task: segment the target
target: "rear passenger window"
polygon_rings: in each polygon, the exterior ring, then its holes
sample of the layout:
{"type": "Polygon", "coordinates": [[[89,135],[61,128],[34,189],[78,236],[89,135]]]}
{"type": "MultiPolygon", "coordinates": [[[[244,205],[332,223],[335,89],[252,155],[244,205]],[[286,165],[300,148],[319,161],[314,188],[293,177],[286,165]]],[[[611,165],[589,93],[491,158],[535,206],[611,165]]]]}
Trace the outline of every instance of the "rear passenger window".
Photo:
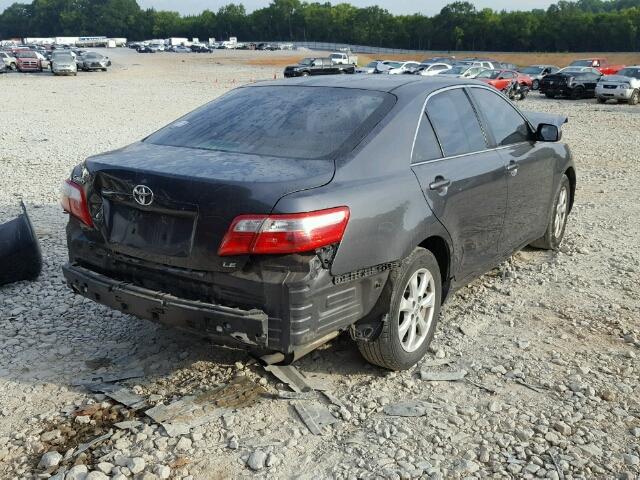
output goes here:
{"type": "Polygon", "coordinates": [[[480,110],[484,115],[488,124],[488,128],[494,136],[497,146],[504,146],[528,141],[530,138],[530,131],[526,122],[518,112],[504,99],[497,94],[489,90],[480,88],[472,88],[470,91],[480,110]]]}
{"type": "Polygon", "coordinates": [[[484,135],[482,131],[476,115],[463,89],[455,89],[437,94],[431,98],[427,104],[427,112],[443,150],[445,156],[459,155],[483,150],[487,148],[484,135]]]}
{"type": "Polygon", "coordinates": [[[442,156],[441,150],[428,117],[424,115],[420,124],[417,134],[413,152],[412,162],[417,163],[435,159],[443,157],[442,156]]]}

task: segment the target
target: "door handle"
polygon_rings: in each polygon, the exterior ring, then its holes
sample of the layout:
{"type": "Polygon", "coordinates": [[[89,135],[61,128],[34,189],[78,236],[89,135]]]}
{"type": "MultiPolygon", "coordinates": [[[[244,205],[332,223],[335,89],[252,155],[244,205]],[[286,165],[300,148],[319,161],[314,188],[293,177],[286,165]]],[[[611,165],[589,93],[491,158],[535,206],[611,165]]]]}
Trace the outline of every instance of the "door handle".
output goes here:
{"type": "Polygon", "coordinates": [[[506,170],[511,174],[509,175],[513,176],[517,175],[518,171],[518,163],[515,161],[513,160],[512,159],[506,167],[506,170]]]}
{"type": "Polygon", "coordinates": [[[434,181],[430,184],[429,185],[429,189],[432,190],[441,190],[446,188],[450,186],[451,185],[451,181],[441,176],[437,176],[434,181]]]}

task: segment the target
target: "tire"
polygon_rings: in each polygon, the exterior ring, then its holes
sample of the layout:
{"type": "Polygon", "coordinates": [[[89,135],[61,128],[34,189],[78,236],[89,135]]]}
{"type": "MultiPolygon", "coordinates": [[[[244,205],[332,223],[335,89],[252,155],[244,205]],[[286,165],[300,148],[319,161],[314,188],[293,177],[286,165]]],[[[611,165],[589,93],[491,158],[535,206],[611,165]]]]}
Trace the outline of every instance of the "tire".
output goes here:
{"type": "Polygon", "coordinates": [[[439,266],[435,257],[430,251],[422,248],[416,248],[402,263],[399,267],[390,272],[387,288],[391,288],[389,313],[384,315],[382,331],[374,341],[356,341],[361,354],[368,362],[390,370],[405,370],[415,365],[425,354],[432,340],[438,320],[442,295],[442,284],[439,266]],[[422,312],[415,311],[416,303],[410,300],[412,291],[419,293],[426,281],[426,291],[413,297],[427,301],[422,312]],[[400,338],[400,330],[401,319],[403,324],[409,322],[404,338],[400,338]],[[421,331],[414,319],[414,315],[422,319],[425,329],[421,331]],[[414,309],[410,315],[408,310],[401,310],[403,304],[410,309],[413,303],[414,309]],[[409,283],[416,277],[413,290],[409,283]],[[414,341],[412,345],[410,335],[412,330],[414,341]]]}
{"type": "Polygon", "coordinates": [[[304,72],[300,75],[303,77],[308,77],[310,75],[309,72],[304,72]]]}
{"type": "Polygon", "coordinates": [[[573,100],[575,100],[583,98],[584,94],[584,88],[580,87],[576,87],[571,91],[570,98],[573,100]]]}
{"type": "Polygon", "coordinates": [[[636,89],[632,94],[628,101],[628,104],[631,105],[636,105],[639,103],[640,99],[640,91],[636,89]]]}
{"type": "Polygon", "coordinates": [[[571,202],[571,187],[570,182],[567,176],[563,174],[560,184],[555,195],[547,224],[547,228],[543,237],[531,243],[531,246],[547,250],[557,250],[562,242],[565,232],[567,219],[570,212],[571,202]],[[558,217],[559,211],[558,209],[560,202],[564,202],[564,213],[561,219],[558,217]]]}
{"type": "Polygon", "coordinates": [[[10,69],[14,71],[18,70],[17,69],[17,66],[15,62],[12,62],[10,65],[10,69]]]}
{"type": "Polygon", "coordinates": [[[539,88],[539,80],[535,79],[532,83],[532,90],[538,90],[539,88]]]}
{"type": "Polygon", "coordinates": [[[600,104],[602,104],[606,103],[607,99],[608,98],[602,97],[597,97],[597,102],[600,104]]]}

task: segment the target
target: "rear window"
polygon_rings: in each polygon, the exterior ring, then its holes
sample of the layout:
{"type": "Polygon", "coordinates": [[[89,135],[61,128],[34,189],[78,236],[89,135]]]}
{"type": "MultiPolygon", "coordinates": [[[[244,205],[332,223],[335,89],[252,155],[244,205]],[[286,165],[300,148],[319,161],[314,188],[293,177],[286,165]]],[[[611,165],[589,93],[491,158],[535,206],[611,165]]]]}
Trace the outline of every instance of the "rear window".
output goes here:
{"type": "Polygon", "coordinates": [[[248,154],[305,159],[331,158],[341,151],[351,150],[391,108],[396,98],[389,93],[354,89],[322,87],[301,87],[273,86],[240,88],[198,109],[148,137],[145,141],[153,144],[248,154]]]}

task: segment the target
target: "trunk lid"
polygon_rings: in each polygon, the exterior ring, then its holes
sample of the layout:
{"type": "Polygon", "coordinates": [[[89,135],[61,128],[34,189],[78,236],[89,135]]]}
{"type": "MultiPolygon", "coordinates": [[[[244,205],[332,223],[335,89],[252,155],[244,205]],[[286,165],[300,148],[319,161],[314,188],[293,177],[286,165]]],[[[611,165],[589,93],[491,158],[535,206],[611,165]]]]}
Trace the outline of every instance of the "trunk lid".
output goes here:
{"type": "Polygon", "coordinates": [[[160,264],[189,269],[211,271],[227,271],[241,268],[247,258],[217,257],[217,251],[222,239],[233,219],[240,214],[269,214],[279,199],[288,193],[318,187],[329,183],[334,176],[334,160],[305,160],[230,153],[179,147],[163,146],[140,142],[120,150],[89,158],[86,162],[89,178],[88,200],[91,213],[107,248],[114,252],[160,264]]]}

